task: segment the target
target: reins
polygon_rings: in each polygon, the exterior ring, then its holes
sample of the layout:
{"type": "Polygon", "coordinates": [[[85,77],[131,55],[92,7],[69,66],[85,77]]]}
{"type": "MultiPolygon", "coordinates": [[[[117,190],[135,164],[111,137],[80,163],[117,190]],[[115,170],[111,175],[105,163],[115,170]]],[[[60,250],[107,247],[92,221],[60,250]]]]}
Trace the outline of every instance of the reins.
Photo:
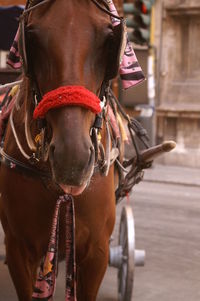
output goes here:
{"type": "Polygon", "coordinates": [[[17,85],[20,85],[21,84],[23,80],[17,80],[19,81],[10,82],[12,83],[2,84],[0,86],[0,91],[3,90],[5,90],[9,88],[13,87],[17,85]]]}
{"type": "Polygon", "coordinates": [[[36,159],[34,152],[32,156],[29,156],[25,151],[22,146],[20,142],[16,131],[15,128],[13,120],[13,111],[12,109],[10,116],[10,123],[11,127],[15,140],[16,143],[21,153],[29,162],[33,160],[33,158],[37,160],[37,157],[36,159]]]}

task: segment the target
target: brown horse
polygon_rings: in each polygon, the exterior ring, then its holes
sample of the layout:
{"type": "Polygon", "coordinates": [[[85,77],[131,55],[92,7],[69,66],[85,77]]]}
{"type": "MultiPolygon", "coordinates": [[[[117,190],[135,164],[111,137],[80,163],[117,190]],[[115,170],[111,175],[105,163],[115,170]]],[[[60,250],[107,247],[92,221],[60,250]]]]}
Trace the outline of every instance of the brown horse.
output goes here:
{"type": "MultiPolygon", "coordinates": [[[[47,172],[52,171],[52,182],[47,182],[38,174],[33,175],[11,169],[2,164],[0,168],[0,216],[5,234],[6,261],[20,301],[28,301],[32,299],[33,286],[36,280],[36,272],[42,257],[46,254],[55,204],[60,192],[54,183],[59,183],[66,193],[70,193],[75,196],[76,244],[77,275],[77,300],[88,301],[96,300],[97,293],[108,263],[109,239],[112,232],[115,220],[115,200],[114,167],[110,168],[107,177],[103,177],[98,173],[93,174],[94,169],[95,155],[94,147],[91,139],[90,132],[95,120],[95,114],[81,106],[67,106],[51,110],[47,113],[46,118],[48,141],[48,159],[41,162],[35,163],[34,167],[40,172],[47,172]]],[[[109,49],[113,49],[112,42],[113,29],[109,15],[102,10],[90,0],[53,0],[47,2],[30,12],[27,16],[27,25],[26,50],[29,71],[37,83],[38,89],[42,95],[61,86],[77,85],[85,87],[98,96],[110,62],[109,49]]],[[[33,88],[33,80],[24,75],[12,116],[18,142],[29,156],[33,155],[25,135],[25,125],[28,117],[29,134],[33,141],[38,132],[38,123],[31,118],[34,108],[32,92],[33,88]]],[[[11,123],[8,121],[4,144],[4,151],[10,156],[32,168],[31,163],[24,156],[18,147],[11,123]]],[[[63,258],[65,253],[65,246],[64,213],[61,209],[59,253],[59,258],[63,258]]],[[[99,0],[98,4],[107,9],[105,1],[99,0]]],[[[105,128],[103,125],[102,140],[105,140],[105,128]]],[[[34,4],[41,2],[36,0],[34,4]]],[[[116,6],[120,3],[115,1],[116,6]]]]}

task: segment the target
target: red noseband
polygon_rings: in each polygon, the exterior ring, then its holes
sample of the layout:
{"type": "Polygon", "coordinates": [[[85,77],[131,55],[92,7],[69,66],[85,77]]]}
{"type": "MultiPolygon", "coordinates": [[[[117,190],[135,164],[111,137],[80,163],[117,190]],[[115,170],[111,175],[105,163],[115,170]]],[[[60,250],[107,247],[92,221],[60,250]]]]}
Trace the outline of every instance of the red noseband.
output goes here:
{"type": "Polygon", "coordinates": [[[100,103],[100,99],[92,92],[82,86],[66,86],[55,89],[49,92],[44,95],[41,101],[35,109],[33,115],[34,119],[39,118],[44,118],[46,113],[51,109],[53,109],[69,105],[77,106],[81,106],[86,108],[89,109],[96,114],[100,113],[101,111],[100,103]]]}

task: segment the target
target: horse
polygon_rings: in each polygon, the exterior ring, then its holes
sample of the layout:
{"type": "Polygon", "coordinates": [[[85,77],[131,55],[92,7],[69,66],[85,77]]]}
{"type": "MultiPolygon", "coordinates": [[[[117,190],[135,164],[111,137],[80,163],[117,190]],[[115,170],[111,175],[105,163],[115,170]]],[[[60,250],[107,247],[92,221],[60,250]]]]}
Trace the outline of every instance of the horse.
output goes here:
{"type": "MultiPolygon", "coordinates": [[[[75,210],[75,223],[77,278],[77,301],[94,301],[107,267],[109,254],[109,241],[115,222],[115,174],[113,164],[107,171],[106,177],[95,171],[95,149],[91,131],[96,119],[96,114],[88,108],[78,104],[73,104],[49,109],[43,120],[45,124],[45,132],[41,135],[41,122],[33,118],[33,113],[43,95],[60,87],[69,86],[81,86],[98,96],[102,93],[103,82],[116,76],[116,72],[112,73],[113,65],[119,64],[115,60],[116,44],[111,20],[106,1],[78,0],[32,0],[27,8],[26,14],[23,18],[26,34],[22,29],[20,35],[21,50],[24,68],[20,89],[6,129],[3,150],[7,157],[15,160],[10,169],[3,163],[0,167],[0,217],[5,235],[6,259],[10,274],[20,301],[32,301],[33,288],[36,281],[38,267],[47,250],[55,204],[61,192],[73,195],[75,210]],[[43,153],[39,158],[33,155],[33,150],[37,144],[37,138],[45,140],[45,147],[40,143],[43,153]],[[51,174],[51,180],[45,180],[43,176],[46,172],[51,174]],[[19,162],[22,168],[19,172],[14,168],[19,162]]],[[[58,256],[61,261],[65,255],[65,213],[62,205],[59,229],[60,234],[58,256]]],[[[105,121],[103,120],[101,135],[102,145],[105,145],[106,137],[105,121]]],[[[114,1],[116,6],[121,6],[121,1],[114,1]]]]}

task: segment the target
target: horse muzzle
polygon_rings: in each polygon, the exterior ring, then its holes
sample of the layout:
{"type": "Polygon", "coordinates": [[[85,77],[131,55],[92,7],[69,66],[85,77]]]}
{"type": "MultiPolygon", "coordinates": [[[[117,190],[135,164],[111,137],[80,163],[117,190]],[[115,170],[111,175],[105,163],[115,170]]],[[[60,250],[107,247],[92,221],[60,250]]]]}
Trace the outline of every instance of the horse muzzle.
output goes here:
{"type": "Polygon", "coordinates": [[[61,151],[60,149],[53,144],[50,145],[49,157],[51,165],[53,179],[63,190],[66,194],[68,193],[74,195],[78,195],[82,193],[88,185],[92,176],[94,168],[95,157],[94,148],[91,143],[88,147],[84,147],[81,143],[78,148],[69,148],[69,146],[61,151]]]}
{"type": "Polygon", "coordinates": [[[49,92],[44,95],[43,98],[34,111],[34,118],[42,118],[46,117],[47,122],[51,128],[52,136],[49,149],[49,157],[54,181],[60,185],[66,193],[71,193],[75,195],[80,194],[86,187],[93,173],[95,160],[95,153],[90,134],[90,130],[94,122],[95,115],[101,111],[100,100],[95,94],[82,86],[63,86],[49,92]]]}

